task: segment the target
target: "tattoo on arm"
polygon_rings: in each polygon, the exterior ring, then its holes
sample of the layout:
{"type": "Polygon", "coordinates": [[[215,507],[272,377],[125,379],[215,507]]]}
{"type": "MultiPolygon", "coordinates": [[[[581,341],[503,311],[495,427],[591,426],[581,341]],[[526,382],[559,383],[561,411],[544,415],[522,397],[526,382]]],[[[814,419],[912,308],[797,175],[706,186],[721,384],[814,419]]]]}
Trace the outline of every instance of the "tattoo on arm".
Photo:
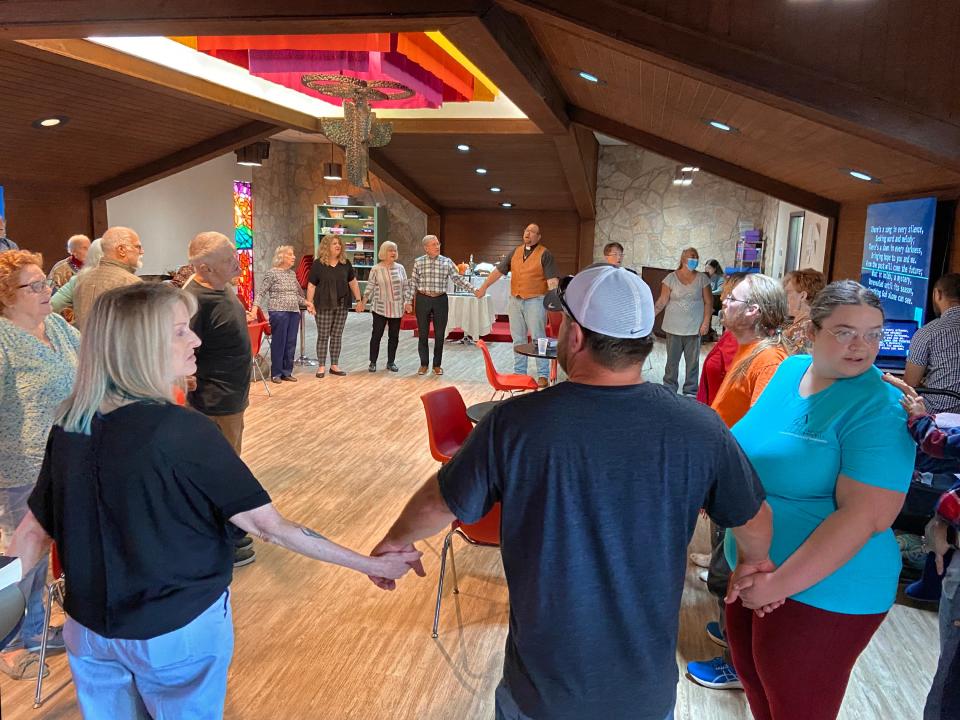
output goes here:
{"type": "Polygon", "coordinates": [[[324,540],[328,540],[324,536],[309,528],[304,527],[300,525],[300,531],[306,536],[314,538],[324,540]]]}

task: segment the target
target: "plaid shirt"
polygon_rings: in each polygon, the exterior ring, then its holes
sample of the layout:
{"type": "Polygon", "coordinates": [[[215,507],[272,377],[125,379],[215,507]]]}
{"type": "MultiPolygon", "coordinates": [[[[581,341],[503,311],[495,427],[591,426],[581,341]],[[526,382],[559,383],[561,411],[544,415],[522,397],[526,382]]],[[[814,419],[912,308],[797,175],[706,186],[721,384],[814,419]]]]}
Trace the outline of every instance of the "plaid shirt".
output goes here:
{"type": "MultiPolygon", "coordinates": [[[[935,416],[926,415],[908,421],[908,429],[923,453],[938,459],[953,459],[960,462],[960,428],[954,427],[942,429],[937,426],[935,416]]],[[[941,517],[955,527],[960,529],[960,482],[957,482],[951,489],[942,495],[937,504],[936,511],[941,517]]]]}
{"type": "Polygon", "coordinates": [[[417,291],[431,294],[446,293],[448,280],[452,280],[457,287],[473,295],[474,289],[459,273],[456,266],[450,258],[439,254],[436,258],[431,258],[427,255],[422,255],[415,260],[405,302],[410,302],[417,291]]]}
{"type": "MultiPolygon", "coordinates": [[[[926,369],[923,383],[925,387],[960,391],[960,306],[947,309],[939,318],[932,321],[917,331],[911,341],[908,362],[926,369]]],[[[956,401],[947,396],[932,394],[924,399],[931,412],[943,412],[954,408],[956,401]]]]}

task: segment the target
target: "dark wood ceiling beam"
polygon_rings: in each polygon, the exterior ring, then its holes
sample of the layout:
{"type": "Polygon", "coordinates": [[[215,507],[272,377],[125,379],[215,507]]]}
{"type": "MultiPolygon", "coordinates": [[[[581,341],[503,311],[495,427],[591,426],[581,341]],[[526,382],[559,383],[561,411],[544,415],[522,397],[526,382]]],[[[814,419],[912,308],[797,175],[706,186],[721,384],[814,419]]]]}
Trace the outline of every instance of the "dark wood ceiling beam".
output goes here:
{"type": "Polygon", "coordinates": [[[552,75],[548,61],[544,58],[532,33],[524,20],[494,5],[479,18],[472,18],[445,29],[444,34],[456,47],[491,79],[497,86],[542,132],[550,134],[565,134],[569,123],[565,110],[566,98],[552,75]]]}
{"type": "Polygon", "coordinates": [[[675,25],[614,0],[497,0],[507,9],[533,19],[548,22],[654,64],[797,115],[953,169],[960,170],[960,127],[809,70],[751,51],[709,35],[675,25]]]}
{"type": "Polygon", "coordinates": [[[382,118],[393,125],[393,134],[468,135],[474,134],[509,135],[541,134],[540,130],[531,120],[523,118],[428,118],[404,119],[382,118]]]}
{"type": "Polygon", "coordinates": [[[834,219],[838,216],[840,204],[835,201],[796,187],[707,154],[689,148],[633,127],[577,107],[568,107],[568,113],[572,121],[590,129],[630,143],[681,163],[697,166],[704,171],[820,214],[834,219]]]}
{"type": "Polygon", "coordinates": [[[4,50],[39,61],[76,69],[125,84],[181,98],[185,96],[205,106],[227,112],[241,114],[252,119],[312,133],[320,128],[316,117],[223,86],[218,84],[147,61],[95,43],[83,40],[35,40],[2,44],[4,50]]]}
{"type": "Polygon", "coordinates": [[[369,170],[399,194],[428,216],[428,217],[441,214],[441,206],[380,151],[375,149],[369,149],[369,170]]]}
{"type": "MultiPolygon", "coordinates": [[[[255,121],[208,139],[191,147],[186,148],[100,183],[90,188],[91,198],[104,200],[145,185],[207,161],[246,145],[266,138],[277,132],[278,128],[271,124],[259,121],[255,121]]],[[[103,152],[109,152],[109,148],[104,148],[103,152]]]]}
{"type": "Polygon", "coordinates": [[[595,218],[595,206],[597,163],[599,148],[593,133],[580,126],[571,125],[566,134],[551,136],[556,147],[559,159],[579,216],[583,220],[591,220],[595,218]]]}
{"type": "Polygon", "coordinates": [[[301,34],[358,33],[440,30],[467,17],[477,16],[490,4],[488,0],[358,0],[288,0],[272,3],[261,0],[141,0],[134,2],[127,0],[16,0],[0,3],[0,39],[47,38],[78,38],[96,36],[301,34]]]}

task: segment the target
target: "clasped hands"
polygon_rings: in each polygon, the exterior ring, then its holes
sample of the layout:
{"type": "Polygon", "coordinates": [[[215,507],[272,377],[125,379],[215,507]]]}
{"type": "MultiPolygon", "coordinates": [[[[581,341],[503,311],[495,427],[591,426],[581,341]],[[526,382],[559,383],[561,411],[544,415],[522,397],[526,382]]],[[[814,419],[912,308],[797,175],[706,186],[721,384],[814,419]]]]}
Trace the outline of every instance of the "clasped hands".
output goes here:
{"type": "Polygon", "coordinates": [[[754,611],[758,617],[762,617],[783,605],[786,599],[777,584],[777,579],[774,573],[776,565],[768,558],[760,562],[739,561],[733,573],[725,600],[726,604],[732,604],[739,599],[746,608],[754,611]]]}
{"type": "Polygon", "coordinates": [[[369,553],[373,557],[394,557],[405,560],[407,569],[394,577],[387,577],[368,575],[369,579],[378,587],[384,590],[391,591],[396,588],[396,581],[412,569],[418,577],[425,577],[426,573],[421,561],[422,553],[417,550],[413,543],[403,544],[394,543],[385,538],[369,553]],[[410,554],[415,554],[417,559],[409,560],[410,554]]]}

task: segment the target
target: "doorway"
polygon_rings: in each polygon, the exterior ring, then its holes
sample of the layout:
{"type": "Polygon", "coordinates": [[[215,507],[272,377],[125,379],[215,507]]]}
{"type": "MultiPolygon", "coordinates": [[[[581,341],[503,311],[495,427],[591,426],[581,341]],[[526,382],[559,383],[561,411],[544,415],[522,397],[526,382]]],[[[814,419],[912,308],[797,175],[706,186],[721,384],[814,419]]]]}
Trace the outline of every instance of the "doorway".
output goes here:
{"type": "Polygon", "coordinates": [[[800,254],[805,212],[795,212],[790,214],[789,218],[786,254],[784,268],[784,274],[799,269],[800,254]]]}

